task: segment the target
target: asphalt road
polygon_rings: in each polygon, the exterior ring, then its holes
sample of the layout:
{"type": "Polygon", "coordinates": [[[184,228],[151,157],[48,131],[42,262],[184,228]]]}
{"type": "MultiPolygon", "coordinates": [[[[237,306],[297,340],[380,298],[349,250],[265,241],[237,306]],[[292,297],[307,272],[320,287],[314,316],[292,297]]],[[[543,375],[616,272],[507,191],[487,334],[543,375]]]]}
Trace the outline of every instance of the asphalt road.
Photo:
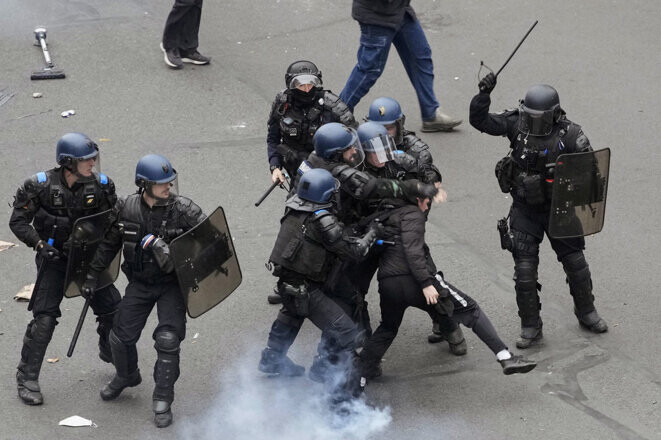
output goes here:
{"type": "MultiPolygon", "coordinates": [[[[180,190],[209,212],[220,204],[225,208],[245,278],[240,288],[216,309],[190,322],[182,351],[182,374],[176,386],[175,425],[158,431],[151,422],[151,371],[155,356],[150,335],[155,323],[151,319],[138,346],[144,382],[112,403],[101,402],[97,390],[112,376],[112,369],[97,359],[93,318],[87,320],[74,358],[64,356],[83,301],[68,299],[46,357],[59,357],[59,363],[44,363],[41,379],[45,405],[29,408],[17,400],[14,375],[28,314],[25,303],[13,302],[12,295],[35,278],[32,250],[22,246],[0,252],[0,402],[2,439],[136,438],[321,439],[351,438],[484,439],[661,439],[661,341],[656,335],[661,305],[657,289],[660,209],[658,192],[659,56],[661,5],[641,0],[581,1],[413,1],[434,53],[437,94],[444,108],[466,120],[454,133],[424,135],[444,176],[449,202],[432,210],[427,238],[447,278],[475,297],[512,348],[518,331],[510,255],[500,250],[495,224],[508,211],[509,201],[498,189],[492,169],[508,149],[506,140],[481,134],[467,124],[469,100],[475,92],[480,59],[497,69],[535,18],[540,24],[501,76],[492,97],[494,111],[515,106],[531,83],[553,83],[570,118],[581,124],[594,146],[612,148],[611,176],[605,229],[587,240],[586,255],[592,270],[597,307],[610,326],[608,334],[594,336],[578,328],[562,270],[547,244],[543,245],[540,269],[546,344],[525,353],[539,362],[537,369],[524,376],[505,377],[491,354],[468,329],[469,355],[456,359],[444,347],[426,344],[429,320],[423,313],[410,309],[384,364],[384,377],[368,386],[367,398],[377,406],[349,425],[329,419],[318,406],[319,389],[305,378],[285,381],[264,379],[255,368],[276,310],[264,300],[275,279],[263,268],[276,235],[284,193],[275,193],[258,209],[252,205],[269,183],[265,149],[266,120],[273,97],[283,86],[284,68],[295,59],[312,59],[322,68],[325,86],[339,93],[354,63],[360,31],[350,16],[350,0],[207,1],[203,10],[200,51],[213,57],[212,65],[175,71],[165,68],[158,44],[171,1],[139,0],[36,0],[2,0],[0,8],[0,82],[0,102],[0,193],[8,202],[24,178],[53,166],[55,142],[66,131],[83,131],[100,142],[103,170],[114,179],[121,194],[133,192],[132,174],[138,158],[154,151],[169,156],[179,173],[180,190]],[[36,25],[46,26],[54,60],[68,74],[65,80],[30,82],[29,73],[43,63],[31,32],[36,25]],[[94,420],[98,428],[59,428],[58,421],[75,414],[94,420]],[[59,113],[71,108],[77,115],[64,120],[59,113]]],[[[409,129],[420,130],[416,97],[394,50],[384,75],[355,111],[362,118],[371,99],[388,94],[403,103],[409,129]]],[[[307,323],[290,355],[309,367],[320,332],[307,323]]],[[[10,208],[3,204],[0,240],[16,242],[7,225],[10,208]]],[[[375,322],[379,317],[376,291],[368,297],[375,322]]]]}

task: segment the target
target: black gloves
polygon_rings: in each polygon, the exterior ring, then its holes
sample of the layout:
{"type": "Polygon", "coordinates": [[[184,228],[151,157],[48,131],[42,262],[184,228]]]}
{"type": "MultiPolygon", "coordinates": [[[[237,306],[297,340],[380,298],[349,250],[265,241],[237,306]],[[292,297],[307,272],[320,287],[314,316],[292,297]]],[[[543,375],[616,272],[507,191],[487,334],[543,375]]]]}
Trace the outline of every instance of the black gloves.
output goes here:
{"type": "Polygon", "coordinates": [[[490,94],[495,87],[497,82],[497,78],[493,72],[491,72],[484,77],[478,84],[478,87],[481,93],[490,94]]]}
{"type": "Polygon", "coordinates": [[[43,240],[40,240],[35,247],[35,249],[41,257],[49,261],[58,261],[60,258],[60,252],[55,248],[47,242],[43,240]]]}
{"type": "Polygon", "coordinates": [[[411,202],[416,203],[418,198],[423,199],[428,198],[432,199],[438,192],[438,189],[432,184],[426,184],[421,182],[413,179],[405,181],[399,183],[401,189],[403,193],[407,200],[411,202]]]}
{"type": "Polygon", "coordinates": [[[84,282],[81,288],[81,294],[85,299],[90,300],[93,298],[96,289],[97,283],[97,277],[94,276],[88,273],[84,282]]]}
{"type": "Polygon", "coordinates": [[[447,288],[441,287],[438,291],[439,295],[437,303],[436,302],[435,307],[439,313],[451,317],[453,314],[454,308],[454,304],[451,299],[450,292],[447,288]]]}

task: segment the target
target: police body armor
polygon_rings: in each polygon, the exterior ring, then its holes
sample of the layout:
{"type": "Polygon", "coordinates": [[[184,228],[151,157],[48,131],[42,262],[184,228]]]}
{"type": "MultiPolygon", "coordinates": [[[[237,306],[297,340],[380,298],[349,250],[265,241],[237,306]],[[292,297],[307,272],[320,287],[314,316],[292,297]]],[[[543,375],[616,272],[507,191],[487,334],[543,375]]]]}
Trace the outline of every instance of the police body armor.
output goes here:
{"type": "MultiPolygon", "coordinates": [[[[281,227],[272,252],[269,261],[275,265],[274,275],[286,278],[288,282],[300,284],[307,280],[323,283],[336,259],[334,255],[326,250],[320,240],[309,226],[309,222],[313,219],[314,213],[308,210],[304,211],[295,210],[288,207],[287,211],[281,221],[281,227]]],[[[320,209],[320,204],[313,208],[320,209]]]]}
{"type": "Polygon", "coordinates": [[[67,254],[67,243],[74,223],[77,219],[91,215],[114,206],[116,199],[113,182],[104,174],[95,174],[95,179],[88,182],[74,184],[73,189],[69,188],[61,180],[61,168],[55,168],[47,171],[38,173],[26,181],[22,189],[20,188],[13,206],[20,206],[28,201],[23,196],[29,199],[29,194],[38,192],[40,206],[34,216],[33,225],[42,240],[53,240],[53,246],[67,254]]]}
{"type": "Polygon", "coordinates": [[[356,125],[353,115],[345,104],[340,100],[338,96],[327,90],[316,90],[314,99],[307,105],[295,101],[291,93],[287,90],[280,92],[276,97],[270,118],[271,121],[277,120],[283,143],[292,150],[290,155],[280,151],[279,152],[285,159],[289,156],[295,156],[296,160],[290,160],[284,164],[291,176],[301,162],[314,150],[313,137],[319,127],[324,124],[333,121],[337,121],[352,127],[356,125]]]}
{"type": "Polygon", "coordinates": [[[165,282],[175,282],[175,273],[164,274],[150,252],[144,252],[140,244],[142,238],[150,233],[162,239],[168,244],[176,237],[185,232],[178,220],[181,216],[176,212],[179,208],[178,203],[182,196],[176,196],[173,202],[158,210],[160,215],[151,218],[153,211],[150,212],[150,218],[144,219],[141,208],[142,196],[139,192],[128,196],[121,207],[121,222],[123,234],[123,256],[125,261],[122,265],[122,269],[129,279],[134,278],[146,283],[165,282]]]}
{"type": "Polygon", "coordinates": [[[496,176],[503,192],[511,192],[513,199],[531,206],[548,207],[551,199],[553,182],[554,166],[558,156],[564,153],[574,153],[576,149],[576,139],[581,131],[581,127],[562,117],[555,125],[551,133],[546,136],[530,136],[518,131],[510,146],[511,150],[510,155],[500,161],[496,167],[496,176]]]}

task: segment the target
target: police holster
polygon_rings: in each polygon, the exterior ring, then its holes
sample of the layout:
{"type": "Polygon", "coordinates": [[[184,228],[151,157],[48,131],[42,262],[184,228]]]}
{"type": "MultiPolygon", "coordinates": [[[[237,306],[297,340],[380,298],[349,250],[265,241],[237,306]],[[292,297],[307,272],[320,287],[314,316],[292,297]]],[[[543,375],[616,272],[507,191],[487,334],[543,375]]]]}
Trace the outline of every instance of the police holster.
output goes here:
{"type": "Polygon", "coordinates": [[[296,315],[304,317],[309,314],[309,307],[310,297],[308,289],[306,285],[295,286],[281,281],[278,285],[279,294],[283,297],[283,303],[293,305],[294,310],[292,310],[296,315]]]}
{"type": "Polygon", "coordinates": [[[512,175],[514,167],[514,162],[511,157],[508,155],[499,160],[496,165],[495,170],[495,174],[500,188],[503,193],[509,193],[512,188],[512,175]]]}

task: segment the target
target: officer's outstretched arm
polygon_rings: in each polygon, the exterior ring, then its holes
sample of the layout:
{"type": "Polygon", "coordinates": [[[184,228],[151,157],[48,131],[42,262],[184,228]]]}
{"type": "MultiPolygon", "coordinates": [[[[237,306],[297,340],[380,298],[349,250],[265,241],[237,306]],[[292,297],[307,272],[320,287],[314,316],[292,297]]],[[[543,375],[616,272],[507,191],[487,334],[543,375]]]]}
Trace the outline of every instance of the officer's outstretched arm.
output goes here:
{"type": "Polygon", "coordinates": [[[410,180],[402,182],[397,180],[376,178],[368,174],[344,164],[334,168],[332,172],[333,176],[338,179],[341,185],[341,190],[360,200],[367,199],[374,199],[393,198],[416,202],[416,198],[433,198],[437,191],[436,187],[432,184],[428,184],[422,183],[417,180],[410,180]]]}
{"type": "Polygon", "coordinates": [[[335,216],[326,210],[321,210],[314,213],[312,224],[326,249],[336,255],[343,260],[361,261],[366,256],[370,248],[376,239],[376,231],[371,228],[363,237],[351,237],[347,235],[345,229],[335,216]]]}
{"type": "Polygon", "coordinates": [[[123,232],[120,224],[121,212],[124,205],[125,199],[121,198],[117,202],[111,214],[112,215],[110,226],[106,231],[104,238],[100,243],[94,256],[89,266],[90,268],[88,273],[91,277],[95,278],[109,266],[122,247],[123,241],[123,232]]]}

